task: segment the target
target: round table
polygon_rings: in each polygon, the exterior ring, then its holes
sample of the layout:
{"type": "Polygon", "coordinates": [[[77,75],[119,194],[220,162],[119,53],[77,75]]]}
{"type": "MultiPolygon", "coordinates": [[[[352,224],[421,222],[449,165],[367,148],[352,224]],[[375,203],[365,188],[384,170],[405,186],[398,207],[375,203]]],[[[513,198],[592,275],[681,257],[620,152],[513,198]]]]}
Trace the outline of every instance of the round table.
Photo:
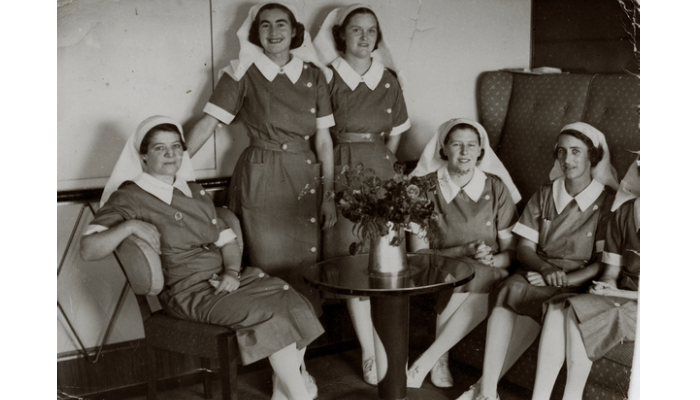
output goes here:
{"type": "MultiPolygon", "coordinates": [[[[430,293],[460,286],[473,279],[475,272],[470,262],[428,253],[414,254],[408,253],[408,270],[395,273],[369,274],[368,270],[369,256],[365,254],[335,258],[321,262],[308,268],[304,273],[304,281],[314,288],[338,294],[370,297],[373,325],[386,353],[387,364],[385,377],[379,380],[378,389],[370,388],[347,394],[343,399],[377,399],[390,400],[409,399],[413,400],[424,399],[447,399],[442,394],[429,390],[406,388],[406,368],[408,353],[409,296],[430,293]]],[[[382,371],[378,364],[378,373],[382,371]]]]}

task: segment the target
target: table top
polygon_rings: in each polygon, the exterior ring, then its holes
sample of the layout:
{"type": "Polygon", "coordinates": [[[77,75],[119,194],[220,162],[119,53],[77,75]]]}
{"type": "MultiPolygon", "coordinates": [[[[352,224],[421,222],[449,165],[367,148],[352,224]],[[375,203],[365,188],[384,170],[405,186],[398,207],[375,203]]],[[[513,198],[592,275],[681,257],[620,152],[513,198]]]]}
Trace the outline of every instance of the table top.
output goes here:
{"type": "Polygon", "coordinates": [[[308,268],[304,273],[304,281],[312,287],[338,294],[362,296],[400,296],[424,294],[462,285],[473,279],[475,273],[474,268],[469,260],[463,260],[432,254],[422,254],[408,253],[408,269],[399,273],[391,274],[369,274],[368,269],[369,259],[368,254],[340,257],[324,261],[308,268]]]}

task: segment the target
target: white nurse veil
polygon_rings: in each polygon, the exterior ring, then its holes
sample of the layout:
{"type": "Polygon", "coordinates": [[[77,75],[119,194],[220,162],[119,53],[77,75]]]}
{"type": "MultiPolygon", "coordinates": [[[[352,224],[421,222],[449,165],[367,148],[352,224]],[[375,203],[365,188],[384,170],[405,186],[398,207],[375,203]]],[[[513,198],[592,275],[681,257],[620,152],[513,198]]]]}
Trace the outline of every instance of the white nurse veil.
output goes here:
{"type": "MultiPolygon", "coordinates": [[[[335,59],[341,56],[335,45],[332,30],[335,25],[341,26],[350,13],[359,8],[365,8],[371,10],[374,14],[380,27],[383,26],[377,13],[370,5],[357,3],[351,5],[334,9],[327,15],[320,29],[313,42],[320,61],[325,65],[332,63],[335,59]]],[[[407,83],[405,75],[400,69],[392,55],[386,31],[382,30],[382,39],[377,45],[377,49],[372,53],[372,57],[376,59],[386,67],[396,72],[400,86],[404,89],[407,83]]]]}
{"type": "MultiPolygon", "coordinates": [[[[146,134],[153,128],[162,124],[170,124],[176,126],[184,143],[185,142],[183,128],[179,122],[169,117],[157,115],[148,118],[139,124],[134,134],[129,137],[106,185],[103,191],[100,202],[101,208],[109,198],[113,192],[115,192],[123,182],[134,179],[143,172],[143,166],[139,152],[140,145],[146,134]]],[[[184,151],[181,166],[176,175],[185,181],[195,181],[195,173],[188,153],[184,151]]]]}
{"type": "MultiPolygon", "coordinates": [[[[245,74],[250,67],[264,52],[262,48],[250,42],[248,37],[250,29],[258,13],[263,6],[270,4],[278,4],[286,8],[293,14],[295,19],[300,23],[299,14],[295,7],[283,1],[275,1],[255,5],[250,8],[246,19],[237,32],[237,36],[240,44],[240,49],[238,59],[230,61],[230,65],[228,65],[219,72],[219,78],[223,72],[228,74],[238,82],[245,74]]],[[[298,57],[304,61],[313,64],[323,71],[327,79],[331,73],[325,65],[320,62],[313,45],[308,30],[305,29],[303,41],[301,46],[290,50],[290,53],[298,57]]]]}
{"type": "Polygon", "coordinates": [[[440,150],[443,149],[445,138],[452,128],[460,124],[465,124],[474,128],[479,135],[481,148],[484,152],[482,159],[475,164],[480,170],[498,176],[508,189],[515,205],[521,200],[521,196],[510,175],[491,147],[487,133],[484,127],[476,121],[465,118],[454,118],[443,123],[427,144],[420,158],[416,167],[410,175],[417,176],[421,176],[426,175],[439,169],[443,166],[447,165],[447,161],[440,156],[440,150]]]}

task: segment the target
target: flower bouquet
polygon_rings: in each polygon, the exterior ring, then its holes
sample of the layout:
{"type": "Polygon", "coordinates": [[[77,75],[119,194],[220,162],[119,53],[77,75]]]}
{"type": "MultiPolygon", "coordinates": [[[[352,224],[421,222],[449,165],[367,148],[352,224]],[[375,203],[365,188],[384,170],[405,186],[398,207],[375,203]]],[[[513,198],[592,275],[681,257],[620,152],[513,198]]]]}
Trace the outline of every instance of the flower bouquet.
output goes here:
{"type": "Polygon", "coordinates": [[[362,240],[350,244],[350,254],[358,254],[367,244],[390,235],[389,246],[400,246],[403,241],[403,229],[410,227],[414,233],[424,232],[432,247],[440,247],[442,240],[437,224],[437,214],[432,201],[427,198],[427,193],[437,189],[437,180],[433,174],[423,177],[410,177],[404,174],[405,164],[398,162],[393,165],[395,174],[392,179],[381,180],[372,169],[366,168],[361,164],[353,168],[344,166],[337,178],[346,188],[336,194],[337,207],[344,217],[354,223],[353,234],[362,240]]]}

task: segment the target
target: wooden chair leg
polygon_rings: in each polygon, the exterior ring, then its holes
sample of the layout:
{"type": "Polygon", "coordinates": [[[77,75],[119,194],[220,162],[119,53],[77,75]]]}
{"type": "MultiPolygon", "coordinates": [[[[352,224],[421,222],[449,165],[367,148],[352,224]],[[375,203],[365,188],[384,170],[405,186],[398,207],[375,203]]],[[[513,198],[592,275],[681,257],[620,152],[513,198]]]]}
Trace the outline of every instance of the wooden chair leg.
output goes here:
{"type": "Polygon", "coordinates": [[[219,336],[219,353],[220,375],[222,391],[222,400],[238,400],[237,391],[237,367],[235,358],[231,359],[230,355],[229,340],[228,336],[219,336]]]}
{"type": "Polygon", "coordinates": [[[210,369],[211,371],[211,364],[209,358],[201,357],[201,366],[203,369],[202,373],[204,393],[204,397],[207,399],[212,399],[213,397],[211,378],[210,369]]]}
{"type": "Polygon", "coordinates": [[[157,378],[158,380],[157,371],[157,350],[151,346],[147,346],[147,400],[157,400],[157,378]]]}

